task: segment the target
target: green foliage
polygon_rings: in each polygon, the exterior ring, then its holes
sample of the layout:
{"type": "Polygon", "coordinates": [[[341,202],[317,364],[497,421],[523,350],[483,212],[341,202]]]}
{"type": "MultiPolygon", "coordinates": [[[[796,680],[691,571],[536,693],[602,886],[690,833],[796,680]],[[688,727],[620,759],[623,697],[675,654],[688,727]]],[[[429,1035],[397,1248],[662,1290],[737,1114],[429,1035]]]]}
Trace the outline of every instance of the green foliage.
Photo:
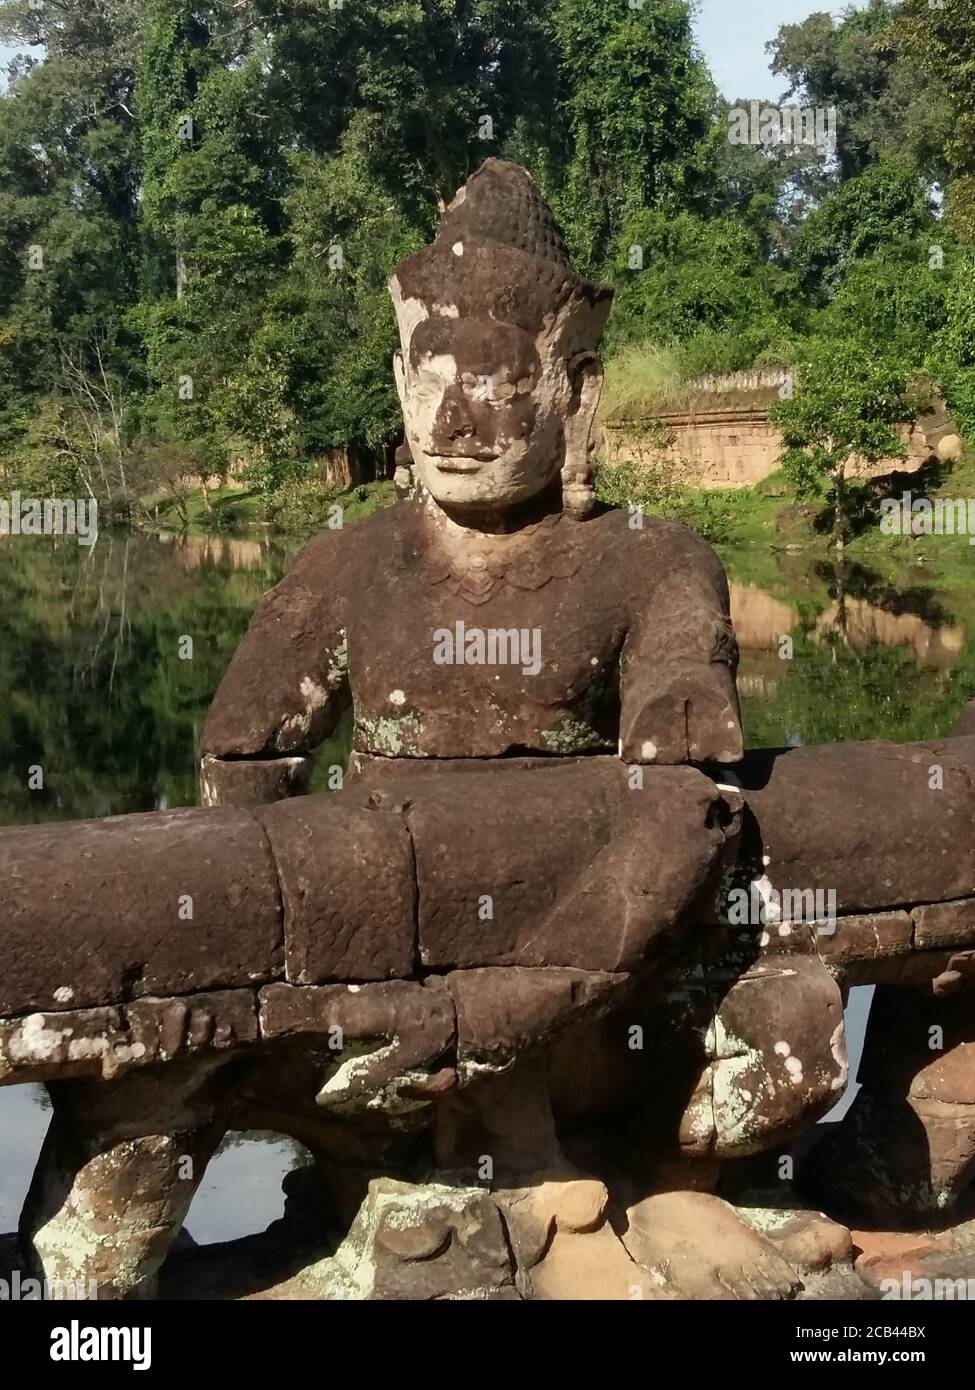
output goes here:
{"type": "Polygon", "coordinates": [[[233,472],[269,494],[314,476],[328,451],[345,449],[381,473],[402,427],[389,364],[398,339],[385,283],[395,262],[430,239],[441,205],[488,154],[526,161],[555,207],[580,270],[611,280],[618,291],[606,343],[609,413],[634,411],[664,391],[676,402],[688,377],[801,359],[806,335],[850,337],[939,376],[967,429],[974,409],[962,251],[930,212],[931,178],[946,180],[949,209],[963,206],[970,102],[963,73],[971,38],[958,22],[975,0],[955,0],[943,13],[883,0],[834,20],[823,14],[781,30],[772,58],[800,101],[839,105],[841,145],[835,168],[810,151],[731,146],[726,110],[695,47],[686,0],[402,0],[323,11],[318,4],[220,0],[62,0],[34,11],[27,0],[0,0],[0,40],[43,45],[42,57],[17,61],[0,99],[0,440],[6,474],[63,487],[67,469],[124,512],[137,486],[172,492],[191,478],[233,472]],[[931,242],[945,244],[946,271],[927,269],[931,242]],[[949,158],[937,163],[935,133],[951,130],[949,158]],[[94,411],[85,391],[96,384],[111,400],[94,411]],[[919,92],[919,65],[935,82],[919,92]],[[28,264],[38,246],[44,267],[28,264]]]}
{"type": "Polygon", "coordinates": [[[640,7],[629,7],[620,0],[555,0],[554,23],[561,56],[570,152],[564,185],[555,202],[571,246],[583,267],[595,271],[613,253],[624,225],[644,208],[685,206],[703,180],[713,153],[708,131],[715,98],[710,78],[693,45],[689,7],[683,0],[646,0],[640,7]]]}
{"type": "Polygon", "coordinates": [[[869,462],[904,455],[906,447],[893,425],[914,418],[920,403],[904,364],[876,347],[865,347],[850,338],[820,338],[811,341],[806,354],[793,372],[794,395],[771,406],[770,419],[780,427],[783,439],[782,465],[800,497],[820,495],[827,480],[831,481],[836,545],[842,546],[848,526],[844,488],[846,470],[853,455],[869,462]]]}
{"type": "Polygon", "coordinates": [[[596,491],[598,499],[608,506],[640,510],[663,519],[678,522],[715,544],[726,542],[733,533],[738,513],[748,504],[748,491],[707,492],[681,487],[673,483],[671,471],[662,460],[651,462],[644,460],[639,465],[628,462],[601,466],[596,473],[596,491]]]}
{"type": "Polygon", "coordinates": [[[963,258],[947,292],[945,320],[934,342],[930,359],[932,372],[941,385],[947,401],[964,436],[975,440],[975,257],[963,258]]]}
{"type": "Polygon", "coordinates": [[[906,0],[900,10],[894,32],[899,52],[918,62],[934,92],[944,92],[947,111],[946,136],[942,143],[947,174],[947,202],[949,218],[958,231],[970,241],[975,239],[975,84],[971,78],[975,66],[975,0],[952,0],[938,7],[927,0],[906,0]]]}
{"type": "Polygon", "coordinates": [[[772,71],[789,79],[788,98],[803,105],[837,108],[837,173],[841,181],[858,176],[882,160],[896,158],[930,182],[943,182],[946,174],[945,145],[952,117],[948,91],[922,71],[916,46],[898,43],[895,22],[903,7],[894,0],[871,0],[863,9],[847,8],[839,18],[819,10],[800,23],[784,25],[770,46],[772,71]]]}
{"type": "Polygon", "coordinates": [[[606,361],[604,386],[600,406],[601,415],[607,420],[637,420],[666,405],[674,409],[680,408],[688,394],[683,375],[679,350],[666,348],[650,341],[627,344],[606,361]]]}
{"type": "Polygon", "coordinates": [[[856,261],[876,254],[880,249],[916,243],[924,231],[933,231],[935,226],[924,190],[915,172],[900,164],[885,162],[858,176],[849,179],[828,196],[800,227],[792,244],[790,266],[801,290],[820,304],[832,297],[856,261]]]}
{"type": "Polygon", "coordinates": [[[730,216],[708,220],[686,211],[673,216],[656,209],[636,213],[626,222],[609,274],[617,289],[609,341],[613,345],[639,337],[668,342],[720,337],[730,343],[745,340],[732,367],[749,366],[762,346],[788,332],[788,319],[777,307],[773,291],[776,274],[761,262],[756,235],[730,216]],[[643,264],[641,268],[631,268],[631,259],[643,264]]]}
{"type": "Polygon", "coordinates": [[[816,331],[830,338],[849,338],[862,343],[879,345],[916,372],[924,367],[934,338],[944,324],[952,286],[944,269],[933,268],[929,263],[929,247],[922,242],[906,248],[906,254],[897,254],[882,250],[874,256],[853,263],[833,300],[817,321],[816,331]]]}

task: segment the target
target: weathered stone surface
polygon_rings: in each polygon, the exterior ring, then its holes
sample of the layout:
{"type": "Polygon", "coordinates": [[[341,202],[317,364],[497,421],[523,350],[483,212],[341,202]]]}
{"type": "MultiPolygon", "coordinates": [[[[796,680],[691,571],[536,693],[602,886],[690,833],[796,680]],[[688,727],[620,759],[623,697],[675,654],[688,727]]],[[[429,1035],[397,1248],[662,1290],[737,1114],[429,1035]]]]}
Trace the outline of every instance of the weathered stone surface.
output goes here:
{"type": "Polygon", "coordinates": [[[357,1297],[376,1300],[491,1299],[517,1296],[514,1286],[514,1272],[500,1213],[489,1193],[472,1189],[437,1186],[417,1187],[387,1179],[376,1179],[344,1245],[336,1252],[335,1262],[357,1297]]]}
{"type": "Polygon", "coordinates": [[[610,1223],[606,1222],[593,1231],[577,1233],[557,1230],[542,1260],[530,1272],[531,1297],[545,1301],[612,1301],[655,1300],[667,1297],[659,1281],[632,1259],[610,1223]]]}
{"type": "Polygon", "coordinates": [[[469,1063],[503,1066],[528,1047],[551,1041],[560,1031],[586,1014],[597,1013],[611,1007],[629,982],[629,976],[549,968],[529,969],[515,967],[454,971],[446,979],[457,1010],[458,1058],[462,1069],[469,1063]]]}
{"type": "Polygon", "coordinates": [[[315,987],[271,986],[260,992],[261,1031],[265,1038],[325,1035],[335,1068],[317,1093],[317,1104],[339,1111],[408,1109],[436,1098],[446,1087],[445,1071],[452,1073],[456,1025],[453,1001],[445,988],[429,988],[406,982],[392,982],[380,985],[315,987]]]}
{"type": "Polygon", "coordinates": [[[882,986],[875,991],[858,1077],[862,1087],[842,1123],[817,1146],[808,1161],[810,1178],[818,1194],[854,1215],[865,1214],[897,1224],[920,1222],[947,1212],[975,1176],[975,1019],[969,995],[963,993],[941,998],[915,990],[882,986]]]}
{"type": "Polygon", "coordinates": [[[411,841],[403,821],[395,815],[357,808],[330,796],[315,796],[260,809],[259,814],[275,858],[283,902],[287,979],[298,984],[315,984],[335,980],[378,980],[411,975],[416,963],[416,894],[411,841]]]}
{"type": "Polygon", "coordinates": [[[944,1239],[929,1233],[909,1233],[854,1229],[851,1234],[856,1251],[855,1267],[858,1274],[869,1286],[885,1293],[889,1292],[889,1283],[885,1288],[885,1281],[893,1280],[900,1294],[903,1290],[905,1279],[910,1283],[916,1277],[938,1278],[938,1265],[943,1265],[950,1252],[950,1247],[944,1239]]]}
{"type": "Polygon", "coordinates": [[[20,1222],[21,1243],[31,1274],[52,1281],[94,1281],[98,1299],[152,1297],[160,1264],[179,1231],[210,1158],[227,1127],[226,1095],[219,1078],[225,1059],[206,1057],[177,1061],[163,1074],[147,1070],[111,1081],[79,1080],[51,1084],[53,1116],[20,1222]]]}
{"type": "Polygon", "coordinates": [[[711,1066],[711,1098],[714,1130],[713,1153],[726,1156],[754,1153],[788,1140],[831,1108],[849,1080],[842,997],[836,983],[816,958],[790,958],[780,963],[772,959],[757,962],[727,991],[717,1010],[715,1024],[715,1060],[711,1066]]]}
{"type": "MultiPolygon", "coordinates": [[[[345,588],[339,583],[324,604],[316,579],[323,565],[341,567],[346,554],[361,538],[348,539],[343,527],[318,535],[307,545],[290,573],[262,598],[212,703],[202,734],[203,755],[229,759],[304,755],[333,730],[350,699],[346,669],[347,657],[344,611],[345,588]]],[[[236,784],[213,783],[213,792],[233,791],[236,784]]]]}
{"type": "Polygon", "coordinates": [[[959,901],[934,903],[915,908],[912,913],[914,928],[914,944],[917,949],[925,949],[942,946],[952,947],[975,944],[975,897],[959,901]]]}
{"type": "Polygon", "coordinates": [[[766,1222],[756,1222],[754,1213],[746,1210],[743,1215],[760,1228],[789,1265],[801,1275],[820,1273],[839,1265],[850,1265],[853,1259],[853,1246],[849,1229],[819,1212],[807,1210],[791,1211],[787,1209],[765,1213],[766,1222]]]}
{"type": "Polygon", "coordinates": [[[975,893],[975,797],[971,775],[975,759],[966,739],[943,744],[894,745],[876,742],[800,748],[772,755],[750,754],[740,776],[750,812],[755,816],[760,844],[757,869],[776,888],[834,890],[839,914],[855,914],[919,903],[938,903],[975,893]],[[933,790],[931,768],[943,769],[943,786],[933,790]]]}
{"type": "Polygon", "coordinates": [[[406,436],[423,494],[362,522],[350,541],[344,527],[326,531],[307,547],[286,579],[263,600],[214,700],[204,733],[204,752],[222,758],[310,752],[354,695],[356,750],[391,758],[501,757],[524,752],[563,756],[618,751],[633,762],[736,761],[742,749],[735,675],[737,658],[724,571],[710,546],[680,526],[647,517],[636,527],[625,513],[595,507],[589,444],[603,377],[595,351],[613,291],[578,278],[567,263],[545,201],[523,168],[490,159],[468,181],[446,213],[433,245],[403,260],[390,281],[402,345],[394,360],[406,436]]]}
{"type": "Polygon", "coordinates": [[[200,762],[200,804],[205,807],[227,805],[246,807],[267,804],[307,792],[312,762],[306,757],[282,757],[262,759],[222,759],[206,754],[200,762]]]}
{"type": "MultiPolygon", "coordinates": [[[[0,1078],[51,1077],[56,1119],[28,1205],[23,1234],[34,1265],[65,1277],[92,1259],[112,1296],[146,1293],[193,1189],[180,1187],[184,1150],[198,1178],[223,1129],[251,1117],[309,1142],[318,1174],[337,1169],[320,1201],[330,1235],[356,1220],[335,1254],[319,1259],[326,1287],[369,1298],[666,1297],[791,1297],[798,1279],[768,1242],[702,1188],[716,1181],[719,1160],[781,1145],[833,1104],[847,1078],[839,981],[895,979],[914,988],[908,1005],[880,991],[851,1119],[824,1149],[841,1170],[840,1197],[868,1188],[871,1202],[916,1214],[943,1212],[975,1177],[975,1119],[970,994],[975,978],[975,739],[801,749],[747,759],[740,793],[681,763],[736,763],[742,751],[727,581],[712,549],[679,526],[596,507],[589,453],[602,376],[594,352],[612,293],[573,274],[551,213],[525,171],[492,159],[448,207],[432,246],[404,260],[390,282],[402,343],[394,367],[418,489],[398,508],[316,538],[260,606],[221,686],[204,730],[203,800],[255,809],[181,813],[1,834],[7,907],[0,973],[0,1078]],[[835,935],[791,914],[736,920],[721,910],[736,883],[834,898],[835,935]],[[340,795],[304,799],[310,755],[352,703],[358,767],[340,795]],[[367,1184],[376,1170],[420,1172],[431,1161],[452,1185],[367,1184]],[[939,1056],[926,1055],[925,1011],[937,1020],[939,1056]]],[[[796,1234],[796,1258],[814,1268],[837,1252],[836,1231],[796,1234]]]]}
{"type": "Polygon", "coordinates": [[[337,1025],[351,1039],[391,1038],[399,1034],[427,1033],[432,1045],[443,1049],[455,1036],[455,1018],[453,1000],[447,990],[405,981],[393,981],[385,984],[299,987],[277,983],[261,990],[259,996],[261,1035],[267,1039],[304,1035],[326,1034],[337,1025]]]}
{"type": "Polygon", "coordinates": [[[434,788],[428,782],[407,813],[418,865],[420,960],[429,968],[491,965],[560,966],[611,972],[630,969],[649,957],[659,939],[671,933],[705,894],[718,871],[727,844],[720,822],[728,817],[712,782],[690,769],[647,769],[642,790],[629,786],[626,768],[613,759],[561,761],[531,774],[515,766],[484,781],[475,773],[453,773],[434,788]]]}
{"type": "Polygon", "coordinates": [[[249,985],[273,979],[281,968],[281,916],[277,877],[263,831],[250,812],[223,809],[206,811],[183,810],[57,825],[9,828],[0,831],[4,876],[0,897],[3,914],[3,957],[0,972],[0,1015],[108,1005],[146,995],[171,995],[249,985]]]}
{"type": "Polygon", "coordinates": [[[916,990],[885,987],[875,992],[858,1078],[862,1084],[889,1098],[899,1100],[906,1097],[975,1104],[975,1010],[969,997],[962,995],[939,999],[916,990]],[[890,1038],[897,1038],[897,1046],[890,1045],[890,1038]]]}
{"type": "Polygon", "coordinates": [[[793,1299],[802,1286],[801,1279],[767,1239],[740,1220],[730,1207],[712,1194],[697,1192],[665,1192],[648,1197],[628,1209],[623,1242],[634,1261],[648,1271],[658,1286],[681,1298],[729,1300],[793,1299]]]}
{"type": "Polygon", "coordinates": [[[0,1083],[45,1081],[51,1079],[94,1074],[109,1079],[133,1067],[149,1065],[200,1052],[219,1052],[257,1041],[258,1035],[255,995],[249,990],[236,990],[166,999],[145,998],[119,1007],[32,1014],[0,1021],[0,1083]]]}
{"type": "Polygon", "coordinates": [[[824,961],[833,966],[841,966],[856,962],[875,961],[909,953],[913,947],[913,926],[911,916],[902,910],[840,917],[832,931],[824,930],[819,932],[816,939],[818,953],[824,961]]]}

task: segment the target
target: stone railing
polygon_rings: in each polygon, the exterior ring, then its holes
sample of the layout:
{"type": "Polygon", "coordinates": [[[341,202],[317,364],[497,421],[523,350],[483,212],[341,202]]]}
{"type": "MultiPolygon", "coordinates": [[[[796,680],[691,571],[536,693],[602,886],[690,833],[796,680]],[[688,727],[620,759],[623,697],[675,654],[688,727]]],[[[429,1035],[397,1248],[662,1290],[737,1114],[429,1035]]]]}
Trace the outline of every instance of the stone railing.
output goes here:
{"type": "MultiPolygon", "coordinates": [[[[654,1081],[655,1126],[687,1156],[735,1157],[787,1143],[833,1104],[847,1081],[841,1003],[850,984],[879,983],[906,997],[896,1079],[875,1062],[892,1040],[869,1045],[860,1110],[902,1108],[928,1135],[926,1163],[896,1175],[900,1218],[949,1206],[966,1166],[941,1140],[956,1120],[949,1076],[975,1039],[975,736],[904,746],[868,743],[748,755],[731,784],[689,768],[629,768],[612,758],[396,763],[349,780],[343,792],[250,809],[188,810],[2,831],[5,925],[0,952],[0,1083],[53,1082],[54,1119],[20,1232],[29,1265],[49,1278],[96,1278],[106,1297],[146,1290],[175,1236],[213,1148],[229,1127],[279,1128],[358,1172],[357,1203],[367,1202],[370,1171],[388,1171],[394,1135],[430,1129],[432,1169],[472,1183],[485,1138],[467,1139],[469,1109],[489,1078],[522,1077],[516,1111],[533,1088],[531,1057],[558,1054],[559,1038],[615,1039],[600,1088],[626,1104],[642,1083],[623,1040],[640,1028],[654,1081]],[[942,1027],[945,1070],[932,1112],[930,1027],[942,1027]],[[86,1221],[107,1236],[83,1239],[86,1221]]],[[[522,1287],[530,1263],[499,1282],[522,1287]]]]}

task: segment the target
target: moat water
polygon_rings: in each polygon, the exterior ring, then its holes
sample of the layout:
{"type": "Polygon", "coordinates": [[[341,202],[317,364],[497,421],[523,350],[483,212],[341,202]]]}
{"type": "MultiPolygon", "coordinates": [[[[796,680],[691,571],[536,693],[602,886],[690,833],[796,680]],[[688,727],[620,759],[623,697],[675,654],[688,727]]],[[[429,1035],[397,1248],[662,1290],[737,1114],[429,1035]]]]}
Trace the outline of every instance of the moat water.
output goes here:
{"type": "MultiPolygon", "coordinates": [[[[255,532],[230,536],[177,538],[104,533],[90,550],[63,538],[0,538],[0,824],[22,824],[193,805],[200,730],[209,702],[259,596],[285,573],[302,541],[255,532]],[[43,788],[30,788],[31,768],[43,769],[43,788]]],[[[774,747],[878,737],[904,741],[945,734],[975,686],[975,584],[940,584],[915,565],[882,577],[855,565],[842,570],[798,553],[725,550],[722,554],[732,583],[733,609],[742,655],[739,682],[748,746],[774,747]]],[[[211,1164],[186,1225],[201,1244],[263,1230],[282,1210],[281,1179],[300,1157],[295,1144],[275,1137],[232,1135],[211,1164]]],[[[46,1094],[41,1087],[0,1088],[0,1232],[14,1228],[48,1119],[46,1094]]],[[[855,991],[849,1013],[851,1051],[859,1051],[870,991],[855,991]]],[[[348,729],[341,730],[324,766],[347,751],[348,729]]]]}

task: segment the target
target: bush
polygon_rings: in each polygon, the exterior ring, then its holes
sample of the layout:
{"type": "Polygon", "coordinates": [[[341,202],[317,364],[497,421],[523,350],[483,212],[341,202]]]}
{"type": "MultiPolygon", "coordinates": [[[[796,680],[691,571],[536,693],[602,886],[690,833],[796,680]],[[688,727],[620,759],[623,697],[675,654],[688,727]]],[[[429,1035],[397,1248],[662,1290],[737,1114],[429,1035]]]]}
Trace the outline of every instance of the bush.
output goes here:
{"type": "Polygon", "coordinates": [[[296,479],[285,483],[268,495],[265,504],[265,514],[269,524],[282,531],[302,532],[321,528],[329,520],[330,509],[336,505],[341,493],[340,489],[316,479],[296,479]]]}

